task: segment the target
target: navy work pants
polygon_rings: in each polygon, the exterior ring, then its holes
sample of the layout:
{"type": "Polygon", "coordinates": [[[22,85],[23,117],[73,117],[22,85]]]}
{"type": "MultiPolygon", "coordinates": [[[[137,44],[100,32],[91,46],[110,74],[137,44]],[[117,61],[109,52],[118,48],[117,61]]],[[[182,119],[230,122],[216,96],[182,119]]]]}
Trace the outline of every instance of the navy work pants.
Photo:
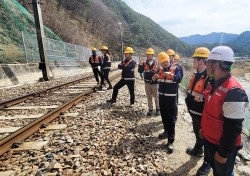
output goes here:
{"type": "Polygon", "coordinates": [[[161,116],[164,128],[164,130],[168,132],[168,142],[172,143],[173,141],[174,143],[175,135],[175,126],[177,119],[177,107],[176,96],[169,96],[159,95],[159,103],[161,116]]]}
{"type": "MultiPolygon", "coordinates": [[[[192,118],[193,126],[193,130],[196,138],[196,142],[194,148],[199,149],[197,150],[202,150],[204,145],[204,140],[200,137],[199,132],[201,128],[201,116],[199,115],[194,114],[190,113],[189,113],[192,118]]],[[[204,159],[204,161],[209,163],[207,156],[205,154],[204,159]]]]}
{"type": "Polygon", "coordinates": [[[111,83],[109,79],[109,75],[110,69],[103,69],[102,71],[102,75],[101,79],[102,77],[101,81],[101,85],[105,84],[104,83],[104,81],[105,79],[110,86],[111,84],[111,83]]]}
{"type": "Polygon", "coordinates": [[[231,150],[228,158],[225,164],[218,163],[214,158],[216,152],[218,148],[218,145],[213,144],[206,140],[204,140],[205,154],[205,155],[209,161],[210,164],[213,170],[213,175],[216,176],[234,176],[234,167],[236,156],[238,152],[239,148],[235,147],[231,150]]]}
{"type": "Polygon", "coordinates": [[[133,104],[134,104],[135,99],[134,88],[135,80],[126,80],[122,79],[114,86],[113,90],[112,99],[115,100],[116,100],[118,93],[119,89],[126,85],[127,85],[128,89],[129,89],[130,97],[130,103],[133,104]]]}
{"type": "Polygon", "coordinates": [[[195,148],[200,149],[202,149],[204,145],[204,142],[202,138],[200,137],[199,133],[201,126],[200,128],[201,120],[201,116],[195,114],[189,113],[192,118],[193,125],[193,129],[196,139],[195,148]]]}
{"type": "Polygon", "coordinates": [[[95,78],[97,83],[99,83],[99,75],[102,80],[102,74],[99,70],[98,68],[92,68],[95,78]]]}

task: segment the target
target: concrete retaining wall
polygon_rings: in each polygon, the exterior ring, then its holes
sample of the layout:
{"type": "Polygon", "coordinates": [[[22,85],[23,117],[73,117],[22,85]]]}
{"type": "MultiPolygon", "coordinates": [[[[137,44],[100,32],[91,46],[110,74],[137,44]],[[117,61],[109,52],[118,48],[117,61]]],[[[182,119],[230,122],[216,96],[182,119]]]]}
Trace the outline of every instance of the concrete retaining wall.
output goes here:
{"type": "MultiPolygon", "coordinates": [[[[35,64],[8,64],[0,65],[0,87],[7,87],[21,84],[25,84],[39,81],[39,78],[42,78],[42,73],[39,69],[38,66],[40,65],[33,63],[35,64]]],[[[89,73],[93,71],[92,70],[88,63],[84,63],[80,66],[66,66],[68,65],[60,66],[51,66],[49,69],[49,76],[53,78],[57,78],[71,76],[89,73]]],[[[117,68],[118,63],[116,62],[117,63],[112,63],[112,68],[117,68]]]]}

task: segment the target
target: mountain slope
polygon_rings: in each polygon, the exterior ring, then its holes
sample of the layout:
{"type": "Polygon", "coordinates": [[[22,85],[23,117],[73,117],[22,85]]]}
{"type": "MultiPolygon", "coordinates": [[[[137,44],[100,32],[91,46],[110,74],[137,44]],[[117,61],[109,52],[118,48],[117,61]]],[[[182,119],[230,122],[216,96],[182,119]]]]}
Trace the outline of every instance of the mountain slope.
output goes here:
{"type": "Polygon", "coordinates": [[[238,57],[247,56],[245,55],[250,55],[250,31],[246,31],[238,35],[234,34],[218,33],[213,33],[206,35],[195,35],[188,37],[184,37],[180,40],[184,41],[185,40],[195,48],[200,46],[204,46],[210,49],[211,49],[216,46],[221,45],[227,45],[231,47],[234,51],[235,55],[238,57]]]}
{"type": "MultiPolygon", "coordinates": [[[[64,0],[44,0],[41,6],[43,15],[44,24],[49,27],[66,42],[72,43],[89,47],[99,47],[102,45],[107,45],[110,49],[112,54],[116,57],[120,56],[121,45],[120,30],[118,23],[122,23],[123,38],[124,46],[132,46],[136,51],[136,55],[145,54],[145,50],[149,47],[153,47],[157,51],[165,51],[169,48],[172,48],[186,55],[191,55],[192,52],[190,46],[182,42],[176,37],[166,31],[161,27],[150,19],[142,15],[135,12],[122,1],[120,0],[70,0],[72,1],[64,0]]],[[[30,5],[24,3],[27,0],[19,0],[19,2],[23,3],[27,8],[31,10],[30,5]]]]}
{"type": "MultiPolygon", "coordinates": [[[[22,6],[15,0],[0,0],[0,63],[6,63],[14,61],[23,61],[25,56],[23,49],[22,36],[22,32],[30,33],[34,34],[35,30],[33,16],[22,6]]],[[[54,34],[51,30],[45,27],[44,26],[45,35],[50,38],[60,40],[60,38],[54,34]]]]}
{"type": "Polygon", "coordinates": [[[189,44],[204,44],[223,43],[227,43],[231,40],[235,39],[238,35],[236,34],[231,34],[222,32],[218,33],[214,32],[206,35],[199,35],[199,34],[188,36],[190,37],[181,37],[180,40],[189,44]]]}
{"type": "Polygon", "coordinates": [[[235,46],[242,49],[244,51],[241,51],[242,55],[246,54],[249,55],[250,55],[250,31],[246,31],[242,33],[239,36],[234,39],[229,41],[230,45],[235,46]]]}

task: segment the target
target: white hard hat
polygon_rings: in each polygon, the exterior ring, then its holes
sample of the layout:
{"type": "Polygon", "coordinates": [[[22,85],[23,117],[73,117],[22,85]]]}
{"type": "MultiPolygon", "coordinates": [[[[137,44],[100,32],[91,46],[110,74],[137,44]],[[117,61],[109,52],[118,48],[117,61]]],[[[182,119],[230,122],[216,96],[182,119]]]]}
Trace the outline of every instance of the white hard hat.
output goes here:
{"type": "Polygon", "coordinates": [[[226,46],[218,46],[214,48],[211,51],[210,55],[208,56],[208,60],[222,61],[233,62],[234,64],[235,60],[234,57],[234,53],[232,49],[230,47],[226,46]]]}

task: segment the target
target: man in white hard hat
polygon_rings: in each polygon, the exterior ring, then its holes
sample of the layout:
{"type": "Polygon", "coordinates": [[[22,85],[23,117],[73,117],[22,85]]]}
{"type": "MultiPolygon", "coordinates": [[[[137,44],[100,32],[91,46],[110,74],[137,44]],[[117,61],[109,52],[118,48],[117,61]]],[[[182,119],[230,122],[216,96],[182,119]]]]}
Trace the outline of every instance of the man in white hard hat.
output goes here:
{"type": "Polygon", "coordinates": [[[217,176],[225,176],[234,175],[234,166],[235,160],[238,150],[242,148],[241,131],[242,133],[242,124],[245,115],[244,113],[245,109],[248,105],[249,101],[245,91],[242,87],[231,74],[232,64],[235,63],[233,50],[229,47],[225,46],[219,46],[212,49],[206,63],[208,76],[213,77],[213,79],[204,92],[205,103],[204,110],[202,114],[201,127],[200,133],[204,140],[205,154],[208,159],[213,170],[213,174],[217,176]]]}

